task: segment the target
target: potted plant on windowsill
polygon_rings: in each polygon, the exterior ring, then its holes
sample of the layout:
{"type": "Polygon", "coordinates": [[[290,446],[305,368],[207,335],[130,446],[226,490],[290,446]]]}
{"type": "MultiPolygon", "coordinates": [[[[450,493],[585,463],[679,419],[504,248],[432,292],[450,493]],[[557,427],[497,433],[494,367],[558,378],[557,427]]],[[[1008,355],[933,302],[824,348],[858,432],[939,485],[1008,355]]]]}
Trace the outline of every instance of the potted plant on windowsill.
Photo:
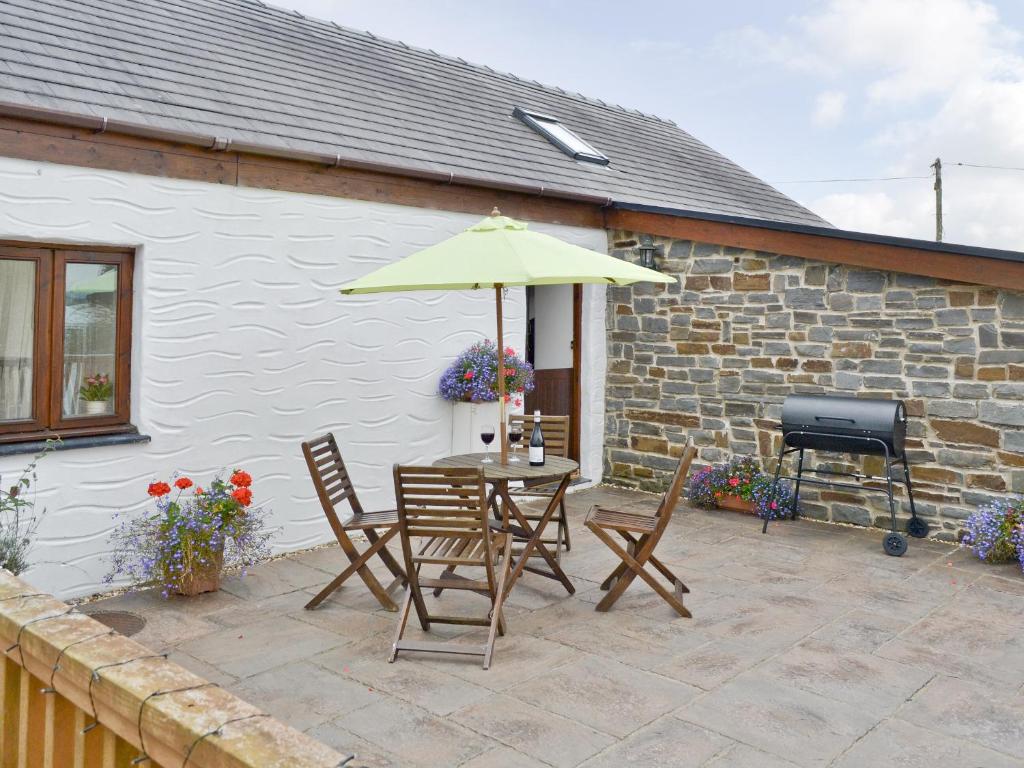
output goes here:
{"type": "Polygon", "coordinates": [[[113,385],[108,374],[98,373],[87,377],[80,389],[80,396],[83,403],[83,413],[89,417],[110,414],[113,394],[113,385]]]}
{"type": "Polygon", "coordinates": [[[173,594],[189,596],[219,590],[223,569],[233,567],[249,568],[268,556],[271,533],[264,526],[266,510],[252,506],[252,477],[246,472],[235,469],[227,483],[217,475],[205,490],[195,486],[191,478],[179,475],[171,484],[161,481],[149,484],[148,495],[155,499],[157,511],[125,520],[112,534],[112,569],[105,579],[111,583],[119,576],[126,576],[135,587],[160,586],[165,598],[173,594]]]}
{"type": "Polygon", "coordinates": [[[782,518],[793,504],[793,492],[788,484],[780,481],[773,491],[773,477],[763,472],[757,459],[748,456],[732,458],[727,464],[707,467],[693,474],[689,484],[689,499],[695,506],[706,509],[724,509],[741,512],[771,519],[782,518]]]}
{"type": "MultiPolygon", "coordinates": [[[[442,374],[438,390],[441,397],[453,403],[452,436],[451,452],[456,455],[480,450],[480,426],[488,424],[497,428],[500,417],[497,389],[497,346],[492,340],[486,339],[467,348],[442,374]]],[[[517,355],[511,346],[504,350],[506,402],[513,411],[521,412],[524,394],[534,390],[534,372],[532,366],[517,355]]]]}

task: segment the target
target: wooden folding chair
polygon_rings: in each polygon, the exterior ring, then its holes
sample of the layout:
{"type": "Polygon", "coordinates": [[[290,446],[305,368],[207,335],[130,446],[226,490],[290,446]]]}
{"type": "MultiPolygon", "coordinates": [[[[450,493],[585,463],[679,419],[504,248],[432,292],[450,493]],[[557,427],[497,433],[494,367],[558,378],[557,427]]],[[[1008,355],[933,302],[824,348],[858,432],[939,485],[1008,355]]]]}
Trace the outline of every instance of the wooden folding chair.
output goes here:
{"type": "Polygon", "coordinates": [[[395,640],[389,660],[393,662],[400,651],[448,653],[483,657],[483,669],[489,669],[496,634],[505,634],[505,624],[502,609],[511,562],[511,534],[490,525],[484,473],[481,467],[469,469],[395,466],[394,472],[400,531],[408,583],[395,640]],[[424,589],[470,590],[488,598],[490,610],[484,617],[431,614],[424,599],[424,589]],[[456,641],[440,642],[403,640],[411,609],[414,604],[422,630],[428,631],[432,623],[485,626],[490,628],[484,645],[456,641]],[[471,579],[449,573],[433,579],[420,574],[423,566],[478,567],[483,568],[483,578],[471,579]]]}
{"type": "MultiPolygon", "coordinates": [[[[546,454],[551,456],[568,457],[570,430],[570,416],[547,416],[541,415],[541,430],[544,438],[546,454]]],[[[556,525],[556,536],[552,539],[542,539],[543,544],[554,544],[556,559],[564,548],[567,553],[572,547],[564,498],[559,502],[559,509],[552,518],[550,522],[556,525]]],[[[542,480],[526,484],[521,488],[510,489],[510,495],[517,497],[551,498],[557,491],[561,477],[558,481],[542,480]]],[[[514,414],[509,416],[510,429],[513,423],[522,425],[524,442],[528,444],[534,423],[532,415],[514,414]]],[[[540,521],[541,514],[527,510],[524,517],[532,522],[540,521]]],[[[527,461],[525,454],[521,459],[527,461]]]]}
{"type": "Polygon", "coordinates": [[[620,558],[621,562],[601,585],[601,589],[609,591],[596,606],[597,611],[606,611],[615,603],[637,576],[644,580],[683,617],[692,617],[683,604],[682,595],[690,591],[653,553],[668,524],[681,493],[691,464],[696,454],[695,448],[689,440],[667,491],[662,498],[656,513],[652,516],[640,513],[616,510],[595,506],[590,510],[584,524],[620,558]],[[646,567],[649,563],[672,585],[672,591],[668,591],[646,567]],[[612,533],[618,534],[626,543],[625,549],[613,538],[612,533]]]}
{"type": "Polygon", "coordinates": [[[386,543],[398,533],[398,514],[396,510],[364,512],[345,466],[333,434],[329,433],[302,443],[302,450],[314,485],[325,514],[343,552],[351,564],[304,606],[312,610],[356,572],[385,609],[394,611],[399,609],[387,593],[406,580],[405,573],[387,549],[386,543]],[[387,588],[383,587],[367,566],[367,562],[377,554],[395,578],[387,588]],[[370,547],[360,554],[348,535],[351,531],[362,531],[370,542],[370,547]],[[342,523],[335,508],[347,499],[353,514],[347,522],[342,523]],[[383,535],[378,535],[377,529],[384,529],[383,535]]]}

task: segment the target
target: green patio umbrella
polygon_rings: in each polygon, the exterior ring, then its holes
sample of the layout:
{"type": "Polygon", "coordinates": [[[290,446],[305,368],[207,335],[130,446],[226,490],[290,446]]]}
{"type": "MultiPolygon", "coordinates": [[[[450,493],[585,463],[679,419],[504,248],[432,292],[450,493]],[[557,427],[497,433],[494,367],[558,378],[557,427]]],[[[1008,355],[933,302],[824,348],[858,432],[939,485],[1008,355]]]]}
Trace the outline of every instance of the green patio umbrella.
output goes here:
{"type": "MultiPolygon", "coordinates": [[[[345,285],[340,290],[344,295],[402,291],[495,289],[497,324],[498,371],[504,370],[502,289],[510,287],[584,283],[621,285],[644,281],[662,283],[675,282],[675,278],[528,229],[527,224],[504,216],[495,208],[491,215],[467,230],[436,245],[429,247],[345,285]]],[[[499,375],[501,462],[507,463],[507,446],[505,434],[505,379],[499,375]]]]}

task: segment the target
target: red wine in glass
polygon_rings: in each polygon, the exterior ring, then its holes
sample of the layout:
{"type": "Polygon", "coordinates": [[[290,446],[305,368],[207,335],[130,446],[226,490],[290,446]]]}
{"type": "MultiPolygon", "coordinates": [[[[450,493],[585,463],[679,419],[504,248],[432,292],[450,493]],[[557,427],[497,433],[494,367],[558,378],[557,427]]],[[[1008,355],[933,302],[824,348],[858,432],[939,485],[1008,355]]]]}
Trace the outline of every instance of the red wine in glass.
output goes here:
{"type": "Polygon", "coordinates": [[[494,441],[495,434],[495,430],[493,426],[488,425],[486,426],[482,426],[480,436],[482,441],[485,445],[487,450],[487,454],[481,463],[493,463],[493,460],[489,457],[490,445],[494,441]]]}
{"type": "Polygon", "coordinates": [[[514,423],[509,426],[508,439],[511,444],[512,442],[513,456],[509,459],[510,463],[516,463],[520,462],[516,454],[518,448],[518,444],[521,440],[523,436],[522,424],[514,423]]]}

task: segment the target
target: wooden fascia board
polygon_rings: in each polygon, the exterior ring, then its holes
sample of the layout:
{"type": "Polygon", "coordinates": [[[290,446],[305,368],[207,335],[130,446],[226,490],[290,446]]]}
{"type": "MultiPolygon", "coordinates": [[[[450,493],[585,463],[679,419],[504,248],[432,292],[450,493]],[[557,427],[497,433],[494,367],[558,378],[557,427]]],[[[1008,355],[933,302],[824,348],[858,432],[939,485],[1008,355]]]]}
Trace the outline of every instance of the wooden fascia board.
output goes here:
{"type": "Polygon", "coordinates": [[[533,221],[594,228],[603,227],[602,206],[587,202],[396,175],[374,171],[324,165],[313,162],[227,150],[207,149],[175,142],[24,119],[0,116],[0,156],[162,177],[338,197],[448,211],[487,215],[497,205],[505,214],[533,221]]]}
{"type": "Polygon", "coordinates": [[[732,247],[804,258],[817,261],[930,277],[958,282],[1024,291],[1024,263],[965,254],[952,253],[803,233],[778,230],[761,227],[654,213],[612,209],[606,212],[605,220],[607,228],[716,244],[732,247]]]}

